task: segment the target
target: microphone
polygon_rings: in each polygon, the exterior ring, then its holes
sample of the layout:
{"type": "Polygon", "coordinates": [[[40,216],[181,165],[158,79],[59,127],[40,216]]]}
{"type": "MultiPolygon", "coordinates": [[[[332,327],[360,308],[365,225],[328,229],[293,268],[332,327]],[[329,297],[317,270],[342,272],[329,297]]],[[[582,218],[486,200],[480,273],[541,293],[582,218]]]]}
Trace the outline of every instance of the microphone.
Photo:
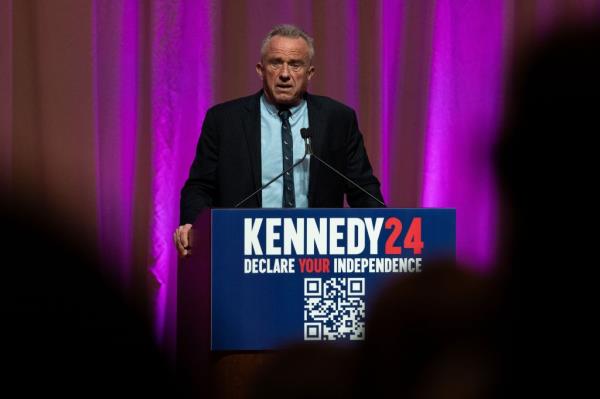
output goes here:
{"type": "Polygon", "coordinates": [[[312,154],[312,150],[310,147],[310,140],[308,130],[309,129],[303,128],[301,130],[301,134],[305,142],[305,151],[304,156],[290,167],[288,168],[255,191],[249,195],[237,204],[236,204],[234,208],[238,208],[245,203],[250,199],[270,185],[279,178],[293,169],[304,161],[308,155],[312,154]]]}
{"type": "Polygon", "coordinates": [[[304,139],[305,143],[305,157],[307,153],[309,155],[314,155],[312,151],[311,142],[311,133],[309,129],[307,128],[302,128],[301,130],[300,128],[301,137],[304,139]]]}
{"type": "Polygon", "coordinates": [[[322,159],[315,154],[312,150],[310,139],[312,136],[310,129],[303,128],[301,130],[301,134],[305,141],[306,151],[305,158],[307,154],[311,155],[311,160],[312,158],[316,159],[332,171],[357,188],[380,204],[384,207],[386,206],[384,203],[359,185],[322,159]]]}

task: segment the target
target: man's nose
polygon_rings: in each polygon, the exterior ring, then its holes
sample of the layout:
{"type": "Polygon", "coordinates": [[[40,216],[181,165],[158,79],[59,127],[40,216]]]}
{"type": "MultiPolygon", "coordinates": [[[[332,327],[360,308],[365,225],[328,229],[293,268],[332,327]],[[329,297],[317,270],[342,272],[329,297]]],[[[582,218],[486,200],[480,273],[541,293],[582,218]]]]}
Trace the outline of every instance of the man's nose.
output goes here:
{"type": "Polygon", "coordinates": [[[289,68],[288,64],[287,63],[283,63],[281,72],[279,76],[280,79],[286,81],[290,79],[289,68]]]}

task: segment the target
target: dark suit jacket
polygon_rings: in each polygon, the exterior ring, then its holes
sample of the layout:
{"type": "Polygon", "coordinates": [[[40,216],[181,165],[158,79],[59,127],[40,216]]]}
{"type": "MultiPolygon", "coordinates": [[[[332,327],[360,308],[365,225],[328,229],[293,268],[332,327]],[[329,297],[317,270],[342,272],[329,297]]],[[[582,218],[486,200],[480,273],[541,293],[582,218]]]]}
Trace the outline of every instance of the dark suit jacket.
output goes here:
{"type": "MultiPolygon", "coordinates": [[[[190,175],[181,192],[180,215],[180,224],[193,223],[202,208],[209,207],[232,207],[261,186],[261,128],[260,99],[262,91],[254,95],[234,100],[212,107],[206,114],[190,175]]],[[[313,152],[378,198],[382,199],[379,182],[373,174],[358,126],[355,112],[350,108],[327,97],[306,94],[309,122],[312,133],[312,144],[313,152]]],[[[378,203],[315,160],[311,159],[310,166],[308,200],[309,206],[323,208],[342,207],[345,193],[349,205],[353,207],[379,207],[378,203]]],[[[243,207],[256,208],[261,207],[261,193],[244,203],[243,207]]]]}

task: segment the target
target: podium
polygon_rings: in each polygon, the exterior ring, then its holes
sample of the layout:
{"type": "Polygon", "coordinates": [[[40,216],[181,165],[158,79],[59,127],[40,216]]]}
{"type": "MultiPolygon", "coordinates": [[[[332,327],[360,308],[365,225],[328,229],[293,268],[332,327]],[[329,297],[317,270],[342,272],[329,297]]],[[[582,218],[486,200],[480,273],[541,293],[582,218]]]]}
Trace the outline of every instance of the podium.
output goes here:
{"type": "Polygon", "coordinates": [[[178,273],[177,334],[177,363],[196,379],[209,378],[209,363],[226,354],[244,353],[259,354],[299,341],[335,341],[353,343],[369,338],[366,317],[378,294],[393,277],[399,278],[410,273],[426,273],[428,265],[435,259],[455,257],[455,209],[396,209],[388,208],[366,209],[310,209],[216,209],[203,212],[194,225],[192,236],[192,255],[180,262],[178,273]]]}

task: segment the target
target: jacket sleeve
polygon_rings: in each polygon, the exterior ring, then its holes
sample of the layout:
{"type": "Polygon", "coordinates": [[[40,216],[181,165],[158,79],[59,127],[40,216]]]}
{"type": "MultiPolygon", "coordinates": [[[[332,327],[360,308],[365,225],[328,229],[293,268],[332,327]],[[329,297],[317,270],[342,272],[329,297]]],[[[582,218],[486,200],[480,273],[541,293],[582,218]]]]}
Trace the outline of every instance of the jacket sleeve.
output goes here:
{"type": "MultiPolygon", "coordinates": [[[[383,202],[383,198],[380,189],[380,182],[373,174],[372,168],[365,148],[362,135],[359,130],[356,115],[352,110],[352,119],[346,140],[347,176],[368,192],[383,202]]],[[[382,205],[351,184],[347,182],[346,189],[347,202],[352,207],[382,207],[382,205]]]]}
{"type": "Polygon", "coordinates": [[[217,128],[215,121],[214,110],[210,109],[207,113],[202,128],[202,132],[197,144],[195,159],[191,165],[189,177],[185,183],[181,191],[180,208],[180,225],[193,223],[203,208],[210,207],[216,202],[215,198],[217,191],[217,169],[219,153],[219,140],[217,128]]]}

